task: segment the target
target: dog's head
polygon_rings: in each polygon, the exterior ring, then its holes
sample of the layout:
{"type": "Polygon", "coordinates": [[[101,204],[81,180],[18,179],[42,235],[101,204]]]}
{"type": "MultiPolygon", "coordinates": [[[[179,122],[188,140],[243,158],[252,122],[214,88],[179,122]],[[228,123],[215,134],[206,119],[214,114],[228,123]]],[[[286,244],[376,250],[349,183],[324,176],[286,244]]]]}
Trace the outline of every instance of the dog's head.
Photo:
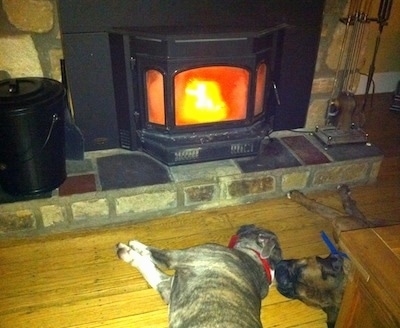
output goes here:
{"type": "Polygon", "coordinates": [[[246,248],[251,249],[259,253],[262,258],[267,259],[273,269],[275,269],[276,264],[282,260],[282,253],[278,239],[278,237],[271,231],[264,229],[259,228],[254,225],[244,225],[239,228],[236,235],[237,239],[235,248],[246,248]]]}
{"type": "Polygon", "coordinates": [[[333,327],[336,320],[346,282],[347,260],[336,254],[330,254],[327,258],[322,258],[317,256],[300,259],[284,260],[278,263],[275,273],[277,288],[280,293],[286,297],[303,301],[305,304],[321,308],[328,314],[328,325],[333,327]]]}

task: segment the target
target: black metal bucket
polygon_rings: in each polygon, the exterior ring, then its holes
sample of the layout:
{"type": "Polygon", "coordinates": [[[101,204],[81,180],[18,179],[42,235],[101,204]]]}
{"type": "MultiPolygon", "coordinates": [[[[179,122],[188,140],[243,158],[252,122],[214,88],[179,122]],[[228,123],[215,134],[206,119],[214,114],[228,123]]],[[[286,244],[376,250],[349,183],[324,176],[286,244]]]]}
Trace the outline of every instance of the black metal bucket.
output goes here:
{"type": "Polygon", "coordinates": [[[65,122],[66,94],[64,86],[59,82],[51,79],[43,78],[20,78],[0,81],[0,185],[5,192],[14,195],[21,195],[36,194],[50,191],[60,186],[66,178],[65,147],[65,122]]]}

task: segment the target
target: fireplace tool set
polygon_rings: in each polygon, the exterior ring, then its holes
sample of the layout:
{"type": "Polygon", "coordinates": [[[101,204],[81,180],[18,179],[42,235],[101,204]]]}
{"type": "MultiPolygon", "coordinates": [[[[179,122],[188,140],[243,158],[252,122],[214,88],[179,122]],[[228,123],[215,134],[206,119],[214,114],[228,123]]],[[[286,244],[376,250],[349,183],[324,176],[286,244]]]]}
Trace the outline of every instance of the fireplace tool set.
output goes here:
{"type": "Polygon", "coordinates": [[[320,139],[325,145],[330,146],[339,144],[358,143],[363,143],[367,142],[367,135],[361,128],[365,122],[365,117],[364,112],[369,91],[372,83],[375,66],[374,66],[383,28],[387,23],[389,18],[393,0],[381,0],[378,13],[377,18],[369,18],[371,8],[372,0],[351,0],[347,18],[341,18],[340,21],[346,25],[335,76],[333,90],[328,105],[326,119],[326,127],[322,128],[317,127],[315,133],[316,137],[320,139]],[[358,65],[366,34],[366,26],[371,22],[377,22],[379,25],[379,32],[377,36],[373,57],[368,74],[364,99],[362,106],[358,109],[354,94],[358,81],[359,72],[358,65]]]}

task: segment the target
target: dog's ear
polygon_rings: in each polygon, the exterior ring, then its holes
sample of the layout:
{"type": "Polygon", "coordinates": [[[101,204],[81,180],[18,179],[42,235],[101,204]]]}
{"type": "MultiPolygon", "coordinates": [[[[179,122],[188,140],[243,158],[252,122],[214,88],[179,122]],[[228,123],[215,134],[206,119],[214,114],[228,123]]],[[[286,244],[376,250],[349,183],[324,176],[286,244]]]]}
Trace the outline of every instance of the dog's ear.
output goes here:
{"type": "Polygon", "coordinates": [[[258,236],[258,244],[262,246],[261,252],[260,253],[261,257],[266,259],[271,257],[271,255],[273,251],[277,244],[277,238],[273,235],[268,235],[261,233],[258,236]]]}
{"type": "Polygon", "coordinates": [[[255,230],[256,228],[257,227],[253,224],[249,224],[247,225],[243,225],[238,229],[237,234],[238,235],[242,235],[240,234],[251,232],[255,230]]]}
{"type": "Polygon", "coordinates": [[[316,257],[317,261],[321,264],[323,278],[325,279],[328,275],[333,276],[337,276],[337,275],[342,273],[343,271],[343,264],[344,260],[343,259],[340,255],[336,254],[330,254],[327,258],[322,258],[318,256],[316,257]]]}

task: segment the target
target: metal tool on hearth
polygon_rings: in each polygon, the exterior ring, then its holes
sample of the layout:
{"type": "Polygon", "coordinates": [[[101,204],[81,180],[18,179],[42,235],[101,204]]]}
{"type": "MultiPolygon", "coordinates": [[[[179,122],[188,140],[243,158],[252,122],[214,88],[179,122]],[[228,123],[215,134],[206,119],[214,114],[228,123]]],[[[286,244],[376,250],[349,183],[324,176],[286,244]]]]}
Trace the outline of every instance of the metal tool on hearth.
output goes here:
{"type": "MultiPolygon", "coordinates": [[[[378,18],[369,18],[372,2],[372,0],[351,0],[347,17],[339,20],[346,25],[344,34],[332,91],[328,104],[326,118],[326,126],[321,128],[316,126],[315,136],[327,146],[331,146],[339,144],[360,143],[366,143],[368,135],[361,129],[365,122],[364,107],[357,106],[356,100],[354,94],[358,83],[360,54],[365,41],[365,30],[367,25],[371,22],[378,22],[381,30],[389,18],[392,0],[381,0],[378,16],[378,18]]],[[[371,85],[377,50],[380,40],[379,35],[376,45],[367,83],[367,93],[371,85]]]]}
{"type": "MultiPolygon", "coordinates": [[[[366,87],[361,111],[364,112],[366,105],[369,92],[373,81],[373,77],[375,70],[375,63],[378,51],[380,45],[381,37],[383,29],[388,23],[393,2],[393,0],[382,0],[379,9],[377,18],[373,19],[370,19],[370,21],[375,21],[379,24],[379,29],[378,34],[376,38],[374,51],[367,78],[366,87]]],[[[372,95],[375,93],[373,91],[372,95]]],[[[372,97],[371,100],[372,103],[372,97]]]]}
{"type": "Polygon", "coordinates": [[[62,83],[66,91],[67,101],[65,111],[65,144],[66,158],[72,160],[84,160],[84,141],[83,134],[75,123],[74,116],[73,104],[71,94],[69,88],[69,84],[67,79],[67,75],[65,65],[64,59],[60,60],[62,83]]]}

